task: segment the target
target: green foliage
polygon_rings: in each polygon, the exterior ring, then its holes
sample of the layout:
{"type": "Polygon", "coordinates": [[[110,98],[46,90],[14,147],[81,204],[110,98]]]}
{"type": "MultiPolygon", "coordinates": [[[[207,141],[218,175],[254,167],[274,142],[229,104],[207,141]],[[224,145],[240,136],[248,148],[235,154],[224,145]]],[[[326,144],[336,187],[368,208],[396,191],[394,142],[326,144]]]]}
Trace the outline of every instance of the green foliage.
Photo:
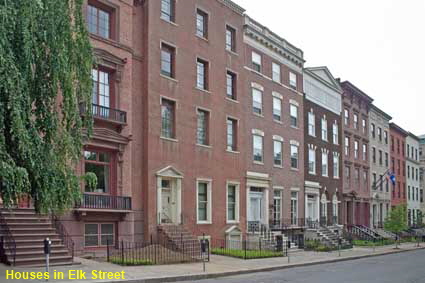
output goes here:
{"type": "Polygon", "coordinates": [[[110,260],[111,263],[120,265],[125,266],[130,266],[147,265],[151,265],[155,264],[150,260],[146,259],[123,259],[119,257],[111,257],[110,260]]]}
{"type": "Polygon", "coordinates": [[[385,230],[387,230],[393,233],[398,234],[404,230],[408,229],[407,222],[407,213],[406,206],[404,205],[399,205],[394,208],[393,208],[388,216],[385,221],[384,226],[385,230]]]}
{"type": "Polygon", "coordinates": [[[253,259],[264,258],[277,257],[281,257],[283,256],[283,252],[272,251],[264,250],[241,250],[231,249],[213,248],[211,252],[213,254],[227,256],[239,258],[244,259],[253,259]]]}
{"type": "Polygon", "coordinates": [[[358,246],[364,246],[368,247],[379,246],[391,245],[395,243],[395,241],[391,239],[384,239],[380,241],[375,241],[357,240],[353,240],[353,245],[358,246]]]}
{"type": "Polygon", "coordinates": [[[89,112],[85,119],[80,118],[79,105],[90,110],[91,98],[91,69],[94,62],[82,12],[83,0],[0,0],[0,173],[0,195],[6,207],[15,205],[21,197],[30,196],[39,212],[60,212],[72,206],[80,197],[79,179],[74,172],[75,166],[81,157],[83,138],[83,128],[90,135],[92,119],[89,112]]]}
{"type": "Polygon", "coordinates": [[[82,176],[82,177],[85,182],[86,187],[90,190],[88,191],[93,191],[97,188],[98,182],[98,180],[96,174],[92,172],[87,172],[86,174],[82,176]]]}
{"type": "Polygon", "coordinates": [[[337,248],[336,247],[332,247],[325,245],[318,240],[306,240],[304,244],[304,249],[308,251],[327,252],[335,250],[337,250],[337,248]]]}

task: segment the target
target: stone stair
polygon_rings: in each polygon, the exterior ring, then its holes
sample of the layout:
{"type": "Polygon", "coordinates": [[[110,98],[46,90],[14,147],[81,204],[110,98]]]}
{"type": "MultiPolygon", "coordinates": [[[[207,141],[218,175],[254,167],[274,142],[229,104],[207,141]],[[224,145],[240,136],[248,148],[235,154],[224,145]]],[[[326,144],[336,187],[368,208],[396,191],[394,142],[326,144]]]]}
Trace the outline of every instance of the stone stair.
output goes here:
{"type": "Polygon", "coordinates": [[[165,245],[169,248],[174,248],[184,254],[192,257],[201,259],[201,250],[200,241],[183,226],[185,225],[175,225],[172,224],[168,225],[162,225],[158,226],[158,231],[166,241],[165,245]]]}
{"type": "Polygon", "coordinates": [[[337,248],[339,244],[339,239],[341,239],[341,248],[344,248],[351,247],[351,245],[344,237],[340,236],[335,232],[324,226],[322,226],[317,229],[317,234],[320,239],[320,241],[330,247],[337,248]]]}
{"type": "MultiPolygon", "coordinates": [[[[1,218],[7,227],[0,232],[0,236],[6,236],[6,229],[10,232],[16,245],[15,254],[15,266],[30,267],[39,267],[45,265],[44,244],[44,239],[49,238],[52,242],[50,258],[50,263],[52,266],[57,265],[66,265],[73,264],[73,256],[63,243],[52,222],[51,218],[47,215],[37,215],[34,209],[20,209],[11,209],[13,210],[0,209],[1,218]]],[[[9,250],[5,250],[5,255],[8,261],[12,264],[12,252],[9,250]]]]}
{"type": "Polygon", "coordinates": [[[380,228],[376,229],[375,228],[376,233],[380,235],[382,238],[389,239],[396,239],[396,235],[391,232],[385,230],[380,228]]]}

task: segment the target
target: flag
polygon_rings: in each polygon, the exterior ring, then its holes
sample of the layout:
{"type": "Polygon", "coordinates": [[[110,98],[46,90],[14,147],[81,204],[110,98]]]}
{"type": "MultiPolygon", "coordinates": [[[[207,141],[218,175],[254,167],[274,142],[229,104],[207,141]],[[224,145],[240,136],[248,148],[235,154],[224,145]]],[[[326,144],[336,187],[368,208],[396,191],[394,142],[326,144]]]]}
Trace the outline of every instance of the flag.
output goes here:
{"type": "Polygon", "coordinates": [[[394,186],[396,183],[396,177],[394,173],[390,172],[386,173],[388,174],[388,177],[394,186]]]}

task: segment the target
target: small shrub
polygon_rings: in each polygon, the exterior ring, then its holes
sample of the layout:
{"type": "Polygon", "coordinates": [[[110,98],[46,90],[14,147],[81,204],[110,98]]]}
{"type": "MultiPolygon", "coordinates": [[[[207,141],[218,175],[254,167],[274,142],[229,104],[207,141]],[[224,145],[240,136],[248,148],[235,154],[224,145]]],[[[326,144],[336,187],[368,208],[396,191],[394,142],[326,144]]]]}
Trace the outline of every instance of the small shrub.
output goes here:
{"type": "Polygon", "coordinates": [[[125,266],[130,266],[147,265],[151,265],[155,264],[150,260],[142,259],[123,259],[119,257],[111,257],[110,260],[111,263],[120,265],[125,266]]]}
{"type": "Polygon", "coordinates": [[[235,250],[231,249],[213,248],[211,252],[213,254],[227,256],[244,259],[255,259],[262,258],[279,257],[283,256],[283,252],[274,251],[262,250],[235,250]]]}

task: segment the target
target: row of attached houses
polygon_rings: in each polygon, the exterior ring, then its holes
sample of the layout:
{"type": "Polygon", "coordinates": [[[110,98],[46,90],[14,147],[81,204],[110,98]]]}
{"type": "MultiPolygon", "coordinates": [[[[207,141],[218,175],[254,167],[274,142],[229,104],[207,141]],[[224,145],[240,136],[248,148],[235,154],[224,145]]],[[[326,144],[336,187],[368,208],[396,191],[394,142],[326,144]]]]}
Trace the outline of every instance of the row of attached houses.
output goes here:
{"type": "Polygon", "coordinates": [[[148,240],[165,230],[164,226],[179,227],[196,237],[202,236],[219,239],[244,237],[248,234],[266,230],[282,231],[294,241],[301,239],[306,229],[321,226],[346,227],[352,225],[381,227],[392,206],[407,203],[411,225],[420,219],[424,187],[419,181],[424,163],[419,144],[423,147],[425,142],[392,122],[392,117],[373,104],[373,99],[353,83],[335,78],[327,67],[306,67],[303,51],[247,15],[242,7],[228,0],[87,0],[84,9],[96,63],[93,69],[93,108],[94,124],[93,137],[84,145],[84,157],[78,169],[80,175],[91,171],[98,176],[97,189],[82,188],[83,198],[80,205],[60,219],[75,242],[75,249],[80,253],[100,251],[109,243],[119,240],[138,242],[148,240]],[[388,172],[396,175],[395,185],[387,179],[388,172]]]}

